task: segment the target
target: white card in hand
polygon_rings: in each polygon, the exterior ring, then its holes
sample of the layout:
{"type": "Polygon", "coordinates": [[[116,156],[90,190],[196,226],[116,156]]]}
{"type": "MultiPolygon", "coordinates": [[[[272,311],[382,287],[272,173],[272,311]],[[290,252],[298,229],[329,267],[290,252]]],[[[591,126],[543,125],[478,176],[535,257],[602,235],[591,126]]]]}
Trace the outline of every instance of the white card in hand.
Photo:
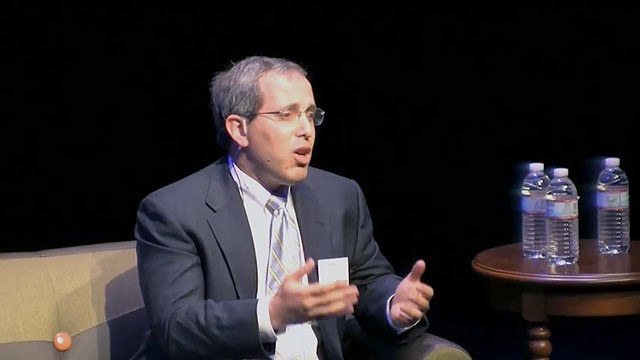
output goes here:
{"type": "Polygon", "coordinates": [[[320,284],[327,284],[332,283],[338,281],[343,281],[349,284],[349,280],[348,257],[342,257],[340,258],[320,259],[317,264],[318,268],[318,279],[320,284]]]}

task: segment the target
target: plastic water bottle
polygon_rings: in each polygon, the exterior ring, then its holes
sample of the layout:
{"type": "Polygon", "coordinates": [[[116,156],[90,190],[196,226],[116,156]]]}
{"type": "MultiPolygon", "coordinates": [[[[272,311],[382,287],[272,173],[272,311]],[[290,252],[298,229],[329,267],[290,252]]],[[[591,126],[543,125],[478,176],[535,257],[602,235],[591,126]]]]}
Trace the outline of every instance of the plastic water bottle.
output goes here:
{"type": "Polygon", "coordinates": [[[610,157],[605,159],[605,167],[600,173],[598,178],[596,187],[597,201],[597,226],[598,248],[600,253],[607,254],[616,254],[628,252],[630,244],[629,190],[629,182],[626,174],[620,167],[620,159],[616,157],[610,157]]]}
{"type": "Polygon", "coordinates": [[[579,256],[579,209],[578,204],[579,198],[576,185],[568,178],[568,168],[556,168],[553,172],[553,177],[546,190],[546,208],[547,254],[548,260],[557,265],[569,265],[577,263],[579,256]]]}
{"type": "Polygon", "coordinates": [[[529,164],[529,171],[522,183],[521,187],[522,249],[524,257],[534,259],[546,257],[547,238],[546,240],[546,209],[545,190],[550,181],[549,177],[544,171],[544,164],[539,162],[534,162],[529,164]]]}

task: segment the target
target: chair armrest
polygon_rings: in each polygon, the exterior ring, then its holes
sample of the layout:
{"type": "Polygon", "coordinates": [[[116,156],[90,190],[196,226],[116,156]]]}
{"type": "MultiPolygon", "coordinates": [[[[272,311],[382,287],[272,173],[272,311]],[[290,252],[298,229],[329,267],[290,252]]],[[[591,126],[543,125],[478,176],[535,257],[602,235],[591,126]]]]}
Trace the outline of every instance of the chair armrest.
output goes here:
{"type": "Polygon", "coordinates": [[[395,360],[470,360],[472,359],[469,353],[459,345],[449,340],[448,340],[426,332],[407,343],[402,345],[395,350],[394,357],[395,360]]]}

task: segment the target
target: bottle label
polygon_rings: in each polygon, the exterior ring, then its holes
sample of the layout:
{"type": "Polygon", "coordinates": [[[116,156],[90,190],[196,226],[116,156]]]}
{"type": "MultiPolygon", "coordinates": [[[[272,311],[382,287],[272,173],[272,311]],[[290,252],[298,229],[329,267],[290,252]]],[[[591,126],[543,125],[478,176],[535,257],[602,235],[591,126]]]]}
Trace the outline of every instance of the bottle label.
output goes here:
{"type": "Polygon", "coordinates": [[[597,191],[597,206],[600,208],[606,208],[610,209],[619,208],[625,208],[629,207],[629,191],[597,191]]]}
{"type": "Polygon", "coordinates": [[[521,208],[523,212],[528,213],[545,213],[546,207],[546,200],[544,196],[523,196],[522,201],[521,208]]]}
{"type": "Polygon", "coordinates": [[[572,219],[578,217],[578,200],[547,200],[546,205],[546,216],[555,218],[572,219]]]}

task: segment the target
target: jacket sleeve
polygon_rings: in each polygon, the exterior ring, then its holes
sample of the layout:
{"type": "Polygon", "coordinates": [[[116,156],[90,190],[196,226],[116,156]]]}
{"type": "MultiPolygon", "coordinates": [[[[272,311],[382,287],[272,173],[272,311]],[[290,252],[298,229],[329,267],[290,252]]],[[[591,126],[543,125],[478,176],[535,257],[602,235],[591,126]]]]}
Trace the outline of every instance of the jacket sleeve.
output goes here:
{"type": "Polygon", "coordinates": [[[261,344],[256,311],[257,299],[230,299],[226,301],[215,301],[205,297],[205,283],[202,258],[199,254],[201,245],[195,240],[196,235],[184,223],[185,216],[168,197],[152,194],[142,201],[138,209],[135,233],[137,244],[138,269],[141,288],[154,340],[170,358],[266,358],[273,350],[275,344],[261,344]]]}
{"type": "Polygon", "coordinates": [[[362,190],[358,184],[353,181],[354,187],[352,202],[353,215],[347,216],[347,221],[352,221],[356,223],[353,227],[354,233],[347,237],[355,240],[348,242],[352,245],[350,259],[350,277],[352,282],[358,286],[360,297],[354,314],[360,324],[366,332],[372,335],[391,339],[397,337],[398,331],[388,322],[387,311],[388,301],[395,291],[402,278],[395,273],[393,268],[381,251],[373,235],[373,226],[371,216],[362,190]]]}

